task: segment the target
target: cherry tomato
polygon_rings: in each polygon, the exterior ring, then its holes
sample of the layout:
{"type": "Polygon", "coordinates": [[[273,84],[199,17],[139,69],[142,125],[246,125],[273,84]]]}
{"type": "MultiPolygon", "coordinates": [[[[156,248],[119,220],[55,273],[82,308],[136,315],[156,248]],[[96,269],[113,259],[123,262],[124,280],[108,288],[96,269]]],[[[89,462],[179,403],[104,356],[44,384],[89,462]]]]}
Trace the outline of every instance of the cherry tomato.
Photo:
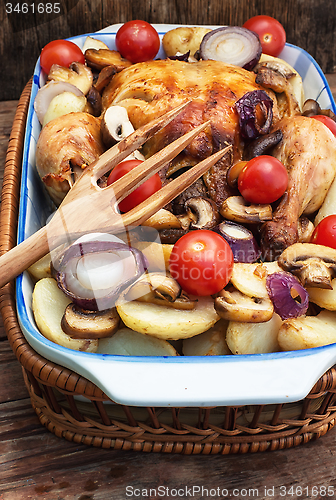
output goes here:
{"type": "Polygon", "coordinates": [[[153,59],[156,55],[160,47],[160,41],[158,33],[153,26],[145,21],[139,20],[125,22],[117,32],[115,41],[117,49],[123,57],[134,63],[142,62],[153,59]]]}
{"type": "Polygon", "coordinates": [[[170,256],[169,267],[171,274],[178,282],[184,291],[190,294],[200,296],[204,296],[214,294],[223,289],[229,281],[232,273],[234,259],[232,251],[229,245],[223,237],[213,231],[207,230],[196,230],[191,231],[184,235],[175,243],[170,256]]]}
{"type": "Polygon", "coordinates": [[[79,47],[74,43],[70,41],[66,40],[55,40],[50,42],[42,49],[40,57],[40,64],[42,68],[45,73],[49,73],[50,69],[53,64],[57,64],[64,67],[68,67],[72,62],[76,62],[85,63],[85,58],[83,53],[79,47]]]}
{"type": "Polygon", "coordinates": [[[312,235],[311,239],[311,243],[327,246],[336,249],[336,215],[330,215],[321,220],[321,221],[316,227],[312,235]]]}
{"type": "Polygon", "coordinates": [[[262,204],[272,203],[280,198],[286,190],[288,183],[288,174],[284,165],[277,159],[271,156],[266,155],[262,155],[249,160],[239,175],[238,180],[238,188],[243,197],[249,202],[253,203],[262,204]]]}
{"type": "MultiPolygon", "coordinates": [[[[118,206],[121,212],[127,212],[138,205],[160,189],[162,186],[161,180],[159,174],[155,174],[151,177],[120,202],[118,206]]],[[[107,181],[107,185],[111,184],[129,172],[143,162],[140,160],[126,160],[117,165],[112,171],[109,176],[107,181]]]]}
{"type": "Polygon", "coordinates": [[[323,115],[314,115],[310,117],[318,120],[326,125],[331,131],[334,135],[335,137],[336,135],[336,122],[331,118],[327,116],[323,115]]]}
{"type": "Polygon", "coordinates": [[[280,54],[284,47],[286,42],[286,33],[281,23],[272,17],[265,15],[258,15],[251,18],[243,24],[243,27],[255,32],[259,36],[263,53],[276,57],[280,54]]]}

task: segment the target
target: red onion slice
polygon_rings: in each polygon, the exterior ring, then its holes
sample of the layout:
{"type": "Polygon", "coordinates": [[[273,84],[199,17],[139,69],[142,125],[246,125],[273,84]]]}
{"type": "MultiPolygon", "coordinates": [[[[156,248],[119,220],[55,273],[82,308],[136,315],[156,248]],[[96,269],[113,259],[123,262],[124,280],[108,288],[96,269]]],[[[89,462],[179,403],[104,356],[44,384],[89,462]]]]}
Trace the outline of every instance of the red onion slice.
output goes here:
{"type": "Polygon", "coordinates": [[[266,286],[269,296],[273,303],[275,312],[284,320],[298,317],[305,314],[307,311],[309,303],[309,297],[308,293],[295,276],[289,273],[280,272],[268,275],[266,279],[266,286]],[[300,297],[300,302],[293,297],[293,293],[300,297]]]}
{"type": "Polygon", "coordinates": [[[269,133],[273,118],[273,101],[264,90],[256,90],[254,91],[248,92],[236,102],[236,108],[238,113],[240,130],[242,137],[249,139],[254,139],[258,137],[269,133]],[[259,124],[257,117],[257,106],[262,111],[264,118],[263,123],[259,124]]]}
{"type": "Polygon", "coordinates": [[[262,51],[261,43],[258,36],[253,32],[242,27],[236,26],[228,26],[215,29],[207,33],[203,38],[200,47],[200,55],[201,59],[209,60],[215,60],[242,67],[247,70],[251,70],[259,61],[262,51]]]}
{"type": "Polygon", "coordinates": [[[92,310],[104,310],[114,307],[117,298],[123,290],[142,275],[146,268],[146,264],[143,254],[138,250],[122,243],[107,241],[81,241],[83,242],[74,243],[63,252],[54,263],[54,267],[57,271],[56,278],[59,288],[75,303],[83,309],[92,310]],[[121,280],[110,287],[94,288],[94,289],[86,287],[84,282],[78,278],[78,266],[85,256],[100,255],[104,258],[107,253],[113,254],[120,257],[120,262],[126,261],[125,271],[121,280]]]}
{"type": "Polygon", "coordinates": [[[214,230],[220,234],[227,241],[230,246],[234,256],[234,262],[251,263],[257,261],[261,253],[257,243],[252,232],[242,225],[229,221],[224,221],[217,226],[214,230]]]}

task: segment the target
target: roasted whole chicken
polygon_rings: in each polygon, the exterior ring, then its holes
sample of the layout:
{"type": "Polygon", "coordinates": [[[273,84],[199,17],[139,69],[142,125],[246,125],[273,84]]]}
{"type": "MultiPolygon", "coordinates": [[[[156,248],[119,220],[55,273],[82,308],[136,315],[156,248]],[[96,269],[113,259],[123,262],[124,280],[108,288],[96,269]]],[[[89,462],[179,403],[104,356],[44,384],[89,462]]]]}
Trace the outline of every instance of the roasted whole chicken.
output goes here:
{"type": "Polygon", "coordinates": [[[286,166],[289,177],[288,187],[273,214],[272,220],[265,223],[261,229],[261,242],[264,255],[270,260],[275,260],[285,248],[298,241],[299,216],[312,214],[319,209],[323,202],[336,173],[336,139],[332,132],[317,120],[299,115],[290,118],[286,118],[277,124],[277,129],[282,130],[283,139],[274,149],[272,154],[286,166]]]}
{"type": "MultiPolygon", "coordinates": [[[[133,65],[116,75],[103,93],[102,104],[105,109],[112,105],[120,105],[126,108],[131,122],[136,129],[158,116],[187,100],[192,101],[188,107],[168,126],[147,143],[144,151],[145,155],[150,156],[192,128],[207,120],[212,121],[209,129],[199,135],[183,153],[170,165],[169,173],[195,163],[229,144],[233,145],[233,157],[217,163],[204,178],[210,196],[219,206],[232,192],[226,182],[226,174],[231,162],[240,160],[243,153],[243,145],[240,134],[237,114],[235,107],[236,101],[248,92],[256,90],[265,90],[265,88],[255,82],[255,74],[242,68],[216,61],[208,60],[191,63],[166,59],[150,61],[133,65]]],[[[273,91],[267,90],[274,101],[273,112],[275,122],[278,118],[276,100],[273,91]]]]}

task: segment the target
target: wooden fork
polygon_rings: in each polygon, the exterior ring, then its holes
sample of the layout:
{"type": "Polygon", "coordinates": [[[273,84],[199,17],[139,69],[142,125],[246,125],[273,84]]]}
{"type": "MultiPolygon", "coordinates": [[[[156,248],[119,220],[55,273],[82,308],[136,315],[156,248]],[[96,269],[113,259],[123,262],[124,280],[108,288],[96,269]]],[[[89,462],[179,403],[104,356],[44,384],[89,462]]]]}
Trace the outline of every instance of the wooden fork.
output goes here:
{"type": "Polygon", "coordinates": [[[100,188],[97,184],[98,179],[127,157],[130,153],[138,148],[173,119],[187,106],[187,102],[142,127],[101,155],[99,159],[88,166],[74,184],[53,216],[49,223],[21,243],[0,257],[0,287],[15,278],[36,261],[64,242],[70,242],[81,235],[90,232],[103,231],[116,234],[124,231],[125,227],[139,225],[172,200],[199,178],[229,150],[231,146],[219,151],[196,165],[162,188],[156,193],[127,213],[120,214],[116,205],[135,189],[180,153],[210,122],[205,122],[184,135],[136,167],[130,172],[106,188],[100,188]]]}

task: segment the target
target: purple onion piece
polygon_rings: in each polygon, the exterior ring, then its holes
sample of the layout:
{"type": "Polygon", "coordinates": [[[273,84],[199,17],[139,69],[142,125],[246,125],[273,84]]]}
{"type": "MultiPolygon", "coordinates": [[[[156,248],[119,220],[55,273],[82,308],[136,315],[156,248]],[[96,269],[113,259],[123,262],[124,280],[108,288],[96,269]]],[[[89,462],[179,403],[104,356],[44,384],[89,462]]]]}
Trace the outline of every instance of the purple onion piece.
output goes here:
{"type": "Polygon", "coordinates": [[[73,244],[64,251],[58,258],[54,264],[55,272],[55,277],[59,288],[76,304],[81,308],[94,311],[108,309],[114,307],[116,300],[122,291],[145,272],[147,267],[145,258],[141,251],[122,243],[106,241],[86,241],[73,244]],[[83,289],[82,284],[77,287],[84,292],[79,295],[70,290],[68,283],[73,280],[76,280],[76,267],[79,260],[85,255],[108,252],[124,254],[129,257],[131,253],[134,258],[135,272],[132,276],[127,278],[112,289],[90,290],[83,289]]]}
{"type": "Polygon", "coordinates": [[[257,261],[261,254],[261,253],[253,233],[245,227],[230,221],[224,221],[213,229],[220,234],[229,244],[234,256],[234,262],[248,263],[252,263],[257,261]]]}
{"type": "Polygon", "coordinates": [[[200,55],[201,59],[210,60],[216,60],[242,67],[247,70],[251,70],[259,61],[262,51],[261,43],[257,34],[245,28],[238,26],[227,26],[215,29],[207,33],[203,38],[200,47],[200,55]]]}
{"type": "Polygon", "coordinates": [[[264,90],[256,90],[254,91],[248,92],[235,103],[239,118],[239,126],[242,137],[246,139],[254,139],[258,137],[269,133],[273,118],[273,101],[264,90]],[[257,106],[259,106],[264,116],[264,121],[263,125],[259,125],[256,110],[257,106]]]}
{"type": "Polygon", "coordinates": [[[266,279],[266,286],[269,296],[273,303],[275,312],[284,320],[298,317],[304,315],[307,311],[309,303],[309,297],[308,293],[295,276],[289,273],[283,272],[279,272],[268,275],[266,279]],[[293,297],[292,290],[300,297],[300,302],[293,297]]]}

